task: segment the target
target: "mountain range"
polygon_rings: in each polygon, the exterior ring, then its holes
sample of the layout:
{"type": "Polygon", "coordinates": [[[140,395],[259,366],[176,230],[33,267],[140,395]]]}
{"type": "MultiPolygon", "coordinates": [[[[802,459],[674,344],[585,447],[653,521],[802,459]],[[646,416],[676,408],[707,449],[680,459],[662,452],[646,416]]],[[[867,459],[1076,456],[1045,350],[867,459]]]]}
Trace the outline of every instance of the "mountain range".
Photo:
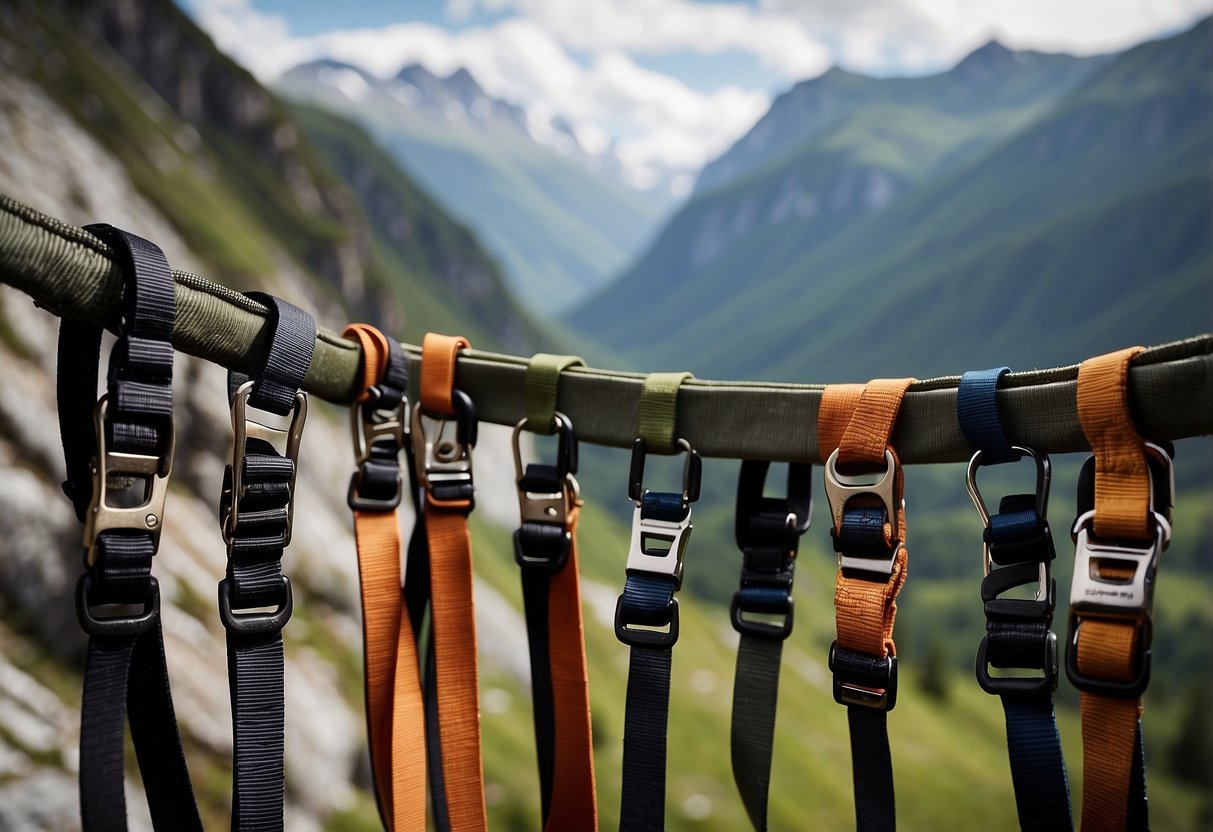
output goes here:
{"type": "Polygon", "coordinates": [[[689,369],[708,376],[834,381],[903,374],[946,374],[986,365],[1048,366],[1132,343],[1155,343],[1206,331],[1213,323],[1213,252],[1210,149],[1213,145],[1213,24],[1206,20],[1182,34],[1111,56],[1092,58],[1016,53],[991,43],[940,75],[914,79],[872,79],[835,69],[778,97],[752,131],[702,173],[694,193],[623,276],[569,315],[571,325],[639,362],[689,369]]]}
{"type": "Polygon", "coordinates": [[[642,191],[628,184],[626,172],[611,148],[597,155],[587,152],[567,124],[560,121],[534,126],[521,108],[489,96],[465,69],[440,78],[418,64],[404,67],[395,77],[383,80],[350,65],[321,61],[295,67],[281,76],[275,88],[293,100],[318,105],[361,124],[407,173],[427,188],[452,214],[466,222],[501,265],[513,291],[527,307],[551,315],[562,312],[605,284],[644,244],[671,201],[661,187],[642,191]]]}

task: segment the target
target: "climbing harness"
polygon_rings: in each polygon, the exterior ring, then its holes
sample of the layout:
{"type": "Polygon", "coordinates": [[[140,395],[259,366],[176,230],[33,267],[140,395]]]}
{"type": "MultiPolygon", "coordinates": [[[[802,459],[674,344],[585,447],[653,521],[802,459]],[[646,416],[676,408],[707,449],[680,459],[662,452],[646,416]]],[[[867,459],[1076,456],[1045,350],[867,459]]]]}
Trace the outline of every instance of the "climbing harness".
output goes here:
{"type": "Polygon", "coordinates": [[[426,805],[426,757],[425,712],[414,631],[402,591],[400,530],[397,510],[407,486],[400,462],[400,452],[409,447],[408,371],[404,353],[395,340],[369,325],[353,324],[343,334],[359,341],[364,359],[363,392],[351,409],[351,425],[357,471],[352,475],[347,500],[353,513],[362,600],[367,722],[375,794],[382,822],[387,830],[424,829],[426,805]]]}
{"type": "Polygon", "coordinates": [[[1001,697],[1006,719],[1008,751],[1021,829],[1067,832],[1073,828],[1067,777],[1054,710],[1053,696],[1057,683],[1057,640],[1051,626],[1055,602],[1055,582],[1050,571],[1055,552],[1047,515],[1051,470],[1048,456],[1008,441],[997,410],[996,397],[999,381],[1009,371],[1006,367],[963,374],[957,393],[957,416],[962,431],[975,450],[967,471],[967,489],[984,524],[981,593],[988,631],[977,652],[976,678],[984,691],[1001,697]],[[1003,496],[996,513],[991,514],[976,482],[980,467],[1016,462],[1027,457],[1035,467],[1035,492],[1003,496]],[[1032,600],[1008,596],[1021,587],[1035,587],[1032,600]],[[1005,672],[994,675],[991,667],[1005,672]]]}
{"type": "Polygon", "coordinates": [[[84,567],[76,589],[76,610],[81,627],[89,637],[82,698],[79,777],[81,820],[85,832],[121,832],[127,828],[124,788],[124,718],[128,719],[154,827],[158,830],[202,830],[174,710],[164,650],[158,581],[150,574],[165,519],[164,511],[175,441],[172,407],[173,336],[176,308],[171,273],[162,251],[149,241],[108,225],[91,225],[87,229],[109,245],[123,264],[127,278],[120,331],[110,356],[107,395],[95,399],[102,329],[98,326],[64,318],[58,342],[58,413],[67,473],[64,489],[84,527],[84,567]]]}
{"type": "Polygon", "coordinates": [[[692,531],[691,504],[699,499],[702,459],[685,439],[675,439],[675,407],[679,386],[689,374],[654,373],[648,377],[641,400],[640,433],[632,448],[628,495],[635,503],[624,590],[617,600],[614,621],[615,637],[630,648],[623,747],[620,829],[624,832],[646,832],[664,829],[667,729],[672,650],[679,637],[678,603],[674,596],[681,584],[684,553],[692,531]],[[642,486],[649,443],[663,450],[678,448],[685,454],[681,492],[652,492],[642,486]]]}
{"type": "Polygon", "coordinates": [[[877,379],[865,385],[830,385],[824,391],[818,418],[818,449],[831,449],[824,468],[825,491],[831,512],[833,545],[840,558],[835,590],[836,638],[828,654],[835,701],[848,707],[856,817],[859,832],[895,830],[894,785],[887,733],[887,712],[895,707],[898,683],[896,650],[892,637],[897,597],[907,576],[902,469],[889,439],[905,392],[914,379],[877,379]]]}
{"type": "Polygon", "coordinates": [[[736,502],[735,539],[743,557],[739,590],[733,594],[730,609],[731,624],[740,636],[734,685],[730,746],[734,778],[752,824],[758,831],[767,829],[767,806],[783,640],[792,632],[794,608],[792,594],[793,573],[800,539],[811,523],[811,465],[788,463],[785,498],[764,497],[763,492],[770,462],[746,459],[741,465],[736,502]]]}
{"type": "Polygon", "coordinates": [[[458,831],[487,829],[481,755],[476,637],[474,616],[472,554],[467,518],[475,506],[471,452],[476,442],[478,423],[472,400],[454,385],[457,353],[470,345],[465,338],[426,333],[422,349],[420,400],[413,410],[412,431],[419,480],[425,490],[423,515],[430,571],[431,637],[432,671],[427,667],[426,696],[434,701],[436,729],[428,741],[440,754],[441,787],[433,789],[438,827],[458,831]],[[445,429],[454,423],[454,437],[445,429]]]}
{"type": "Polygon", "coordinates": [[[282,573],[282,553],[291,541],[300,443],[307,413],[307,394],[299,390],[311,364],[316,335],[315,322],[308,313],[277,297],[262,293],[248,293],[269,307],[271,324],[269,348],[263,363],[253,368],[250,377],[229,371],[228,388],[234,437],[232,461],[225,471],[219,514],[228,556],[226,574],[217,587],[220,619],[226,631],[234,742],[232,828],[244,832],[272,832],[283,829],[284,777],[284,651],[282,631],[292,614],[293,600],[290,579],[282,573]]]}
{"type": "Polygon", "coordinates": [[[527,415],[515,425],[512,440],[521,522],[513,537],[515,557],[520,569],[531,669],[533,713],[544,829],[551,830],[596,830],[597,816],[587,675],[576,541],[576,529],[581,503],[576,478],[578,451],[576,434],[568,417],[555,410],[559,375],[564,368],[584,362],[573,356],[534,355],[527,379],[527,415]],[[520,440],[523,429],[539,432],[554,431],[558,439],[555,465],[530,463],[523,467],[520,440]]]}
{"type": "Polygon", "coordinates": [[[1152,600],[1159,558],[1171,540],[1170,513],[1175,490],[1170,451],[1141,439],[1130,413],[1126,389],[1129,362],[1142,348],[1135,347],[1090,359],[1080,366],[1077,395],[1079,420],[1093,451],[1080,476],[1078,500],[1079,513],[1073,528],[1075,555],[1067,649],[1067,676],[1080,692],[1084,765],[1082,827],[1083,832],[1149,829],[1141,723],[1142,695],[1149,683],[1152,600]]]}

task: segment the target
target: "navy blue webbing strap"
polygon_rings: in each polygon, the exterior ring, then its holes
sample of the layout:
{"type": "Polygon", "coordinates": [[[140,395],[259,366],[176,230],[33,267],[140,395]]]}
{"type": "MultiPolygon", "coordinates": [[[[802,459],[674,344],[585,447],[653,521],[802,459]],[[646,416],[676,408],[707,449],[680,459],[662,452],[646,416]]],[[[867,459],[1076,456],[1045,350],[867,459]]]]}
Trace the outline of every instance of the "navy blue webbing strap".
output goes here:
{"type": "Polygon", "coordinates": [[[739,588],[732,598],[731,623],[740,636],[735,674],[730,739],[731,759],[735,782],[754,828],[766,830],[782,646],[793,625],[792,581],[800,536],[809,528],[811,508],[811,465],[789,464],[786,499],[763,497],[764,486],[770,462],[746,459],[741,466],[736,503],[735,538],[743,556],[739,588]]]}
{"type": "Polygon", "coordinates": [[[1032,451],[1013,447],[1004,433],[996,406],[997,385],[1007,367],[964,374],[957,392],[957,414],[962,431],[976,452],[969,468],[969,491],[986,521],[984,540],[986,572],[981,591],[987,622],[987,633],[978,650],[976,677],[984,690],[1001,697],[1006,719],[1008,750],[1020,826],[1025,830],[1071,831],[1072,825],[1068,780],[1055,718],[1053,698],[1057,677],[1056,637],[1051,630],[1055,591],[1048,567],[1055,554],[1045,513],[1048,482],[1048,460],[1032,451]],[[1037,493],[1004,496],[995,515],[988,513],[976,485],[975,474],[980,465],[1017,461],[1027,454],[1038,464],[1037,493]],[[1018,600],[1000,597],[1013,588],[1040,582],[1036,600],[1018,600]],[[1040,676],[992,676],[990,668],[1039,670],[1040,676]]]}
{"type": "Polygon", "coordinates": [[[174,712],[162,638],[159,587],[150,572],[163,522],[163,499],[172,462],[172,335],[176,308],[171,273],[161,250],[150,242],[105,224],[87,229],[110,245],[127,275],[119,338],[111,354],[105,403],[95,401],[101,330],[93,325],[64,320],[59,335],[58,407],[68,479],[63,486],[88,534],[84,572],[77,587],[77,615],[89,639],[81,709],[80,796],[82,827],[89,832],[127,829],[124,789],[124,717],[128,719],[154,827],[158,830],[202,830],[174,712]],[[145,528],[111,520],[117,513],[105,492],[144,486],[144,502],[127,511],[137,513],[145,528]],[[140,611],[132,614],[98,615],[115,604],[131,604],[140,611]]]}
{"type": "Polygon", "coordinates": [[[282,630],[292,614],[293,600],[290,581],[282,572],[282,552],[290,540],[298,444],[306,414],[306,396],[298,391],[309,367],[317,333],[311,315],[272,295],[249,294],[270,307],[270,342],[263,365],[254,368],[250,387],[241,374],[229,373],[229,396],[232,400],[234,425],[245,437],[235,445],[232,463],[226,470],[220,515],[228,550],[226,576],[219,584],[219,614],[227,632],[229,686],[233,721],[233,804],[231,828],[243,832],[280,832],[284,823],[284,655],[282,630]],[[291,419],[287,428],[265,426],[245,413],[250,406],[291,419]],[[280,453],[266,436],[277,435],[285,446],[285,453],[280,453]],[[249,434],[252,426],[262,430],[261,437],[249,434]]]}

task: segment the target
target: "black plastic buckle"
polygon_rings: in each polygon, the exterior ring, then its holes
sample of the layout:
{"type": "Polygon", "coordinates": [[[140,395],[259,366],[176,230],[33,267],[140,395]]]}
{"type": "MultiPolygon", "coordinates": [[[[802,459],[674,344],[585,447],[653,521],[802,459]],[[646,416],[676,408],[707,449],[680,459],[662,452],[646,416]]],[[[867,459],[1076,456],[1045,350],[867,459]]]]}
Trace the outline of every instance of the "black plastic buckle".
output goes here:
{"type": "Polygon", "coordinates": [[[523,571],[541,574],[549,574],[561,571],[567,563],[571,545],[571,534],[563,525],[529,522],[524,522],[523,526],[513,533],[515,560],[523,571]]]}
{"type": "Polygon", "coordinates": [[[396,487],[393,495],[389,498],[375,498],[363,496],[359,492],[363,476],[363,470],[358,470],[352,474],[347,494],[347,503],[352,511],[383,512],[395,510],[402,501],[403,483],[402,476],[398,471],[396,477],[396,487]]]}
{"type": "Polygon", "coordinates": [[[787,592],[774,601],[763,600],[753,604],[753,595],[746,592],[750,587],[744,586],[733,594],[730,606],[730,615],[732,626],[738,633],[773,640],[785,640],[792,631],[794,618],[794,600],[790,593],[790,578],[787,592]],[[745,619],[743,613],[753,613],[784,616],[780,622],[745,619]]]}
{"type": "Polygon", "coordinates": [[[988,660],[988,651],[989,635],[984,637],[979,645],[976,661],[976,677],[981,688],[989,694],[1026,696],[1050,693],[1056,691],[1058,678],[1058,651],[1056,634],[1049,629],[1042,642],[1043,654],[1041,667],[1042,675],[1029,677],[996,677],[990,675],[990,664],[988,660]]]}
{"type": "Polygon", "coordinates": [[[279,632],[284,628],[293,613],[293,594],[289,578],[283,574],[281,578],[283,590],[283,597],[274,611],[266,613],[242,613],[232,609],[232,581],[226,577],[218,583],[218,599],[220,618],[226,630],[231,633],[241,635],[255,635],[279,632]]]}
{"type": "Polygon", "coordinates": [[[93,576],[87,572],[80,576],[76,589],[76,607],[77,617],[83,631],[91,637],[135,637],[147,632],[158,622],[160,613],[160,594],[156,578],[149,576],[143,598],[135,603],[142,603],[143,607],[142,611],[135,615],[122,615],[97,617],[93,613],[94,606],[91,600],[93,585],[93,576]]]}
{"type": "Polygon", "coordinates": [[[623,610],[624,595],[620,595],[617,601],[614,619],[615,635],[619,641],[630,646],[639,646],[661,648],[671,648],[677,642],[679,635],[679,616],[677,599],[672,599],[668,608],[669,620],[666,630],[631,627],[624,621],[623,610]]]}
{"type": "Polygon", "coordinates": [[[1148,687],[1151,669],[1151,658],[1150,645],[1152,637],[1152,628],[1150,620],[1146,618],[1140,622],[1141,631],[1138,636],[1137,653],[1135,659],[1137,670],[1133,679],[1124,681],[1102,679],[1081,673],[1077,665],[1077,640],[1081,622],[1078,615],[1071,613],[1069,622],[1068,645],[1066,652],[1066,671],[1068,680],[1080,691],[1119,698],[1139,698],[1148,687]]]}
{"type": "Polygon", "coordinates": [[[861,707],[891,712],[896,705],[898,680],[896,656],[891,655],[881,660],[866,654],[843,649],[834,641],[831,645],[828,663],[829,668],[833,674],[833,695],[836,702],[849,707],[861,707]]]}

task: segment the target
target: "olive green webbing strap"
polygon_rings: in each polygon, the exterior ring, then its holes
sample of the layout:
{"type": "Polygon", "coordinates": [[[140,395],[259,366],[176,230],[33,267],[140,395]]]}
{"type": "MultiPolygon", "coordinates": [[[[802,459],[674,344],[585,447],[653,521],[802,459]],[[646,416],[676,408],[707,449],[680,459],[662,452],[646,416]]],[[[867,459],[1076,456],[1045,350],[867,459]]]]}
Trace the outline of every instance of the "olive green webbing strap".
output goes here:
{"type": "Polygon", "coordinates": [[[529,369],[525,376],[525,415],[529,429],[542,433],[551,425],[559,404],[558,390],[561,373],[570,367],[577,366],[585,366],[584,360],[578,356],[537,353],[530,360],[529,369]]]}
{"type": "MultiPolygon", "coordinates": [[[[14,286],[56,315],[111,326],[117,321],[124,280],[111,250],[91,234],[0,195],[0,282],[14,286]]],[[[678,395],[678,430],[703,456],[819,462],[815,420],[823,386],[687,379],[678,395]]],[[[1208,334],[1146,350],[1132,360],[1129,385],[1131,406],[1142,434],[1163,441],[1213,433],[1213,336],[1208,334]]],[[[235,370],[249,370],[269,346],[265,306],[188,272],[174,272],[178,318],[173,341],[178,349],[235,370]]],[[[1048,454],[1090,450],[1076,415],[1076,366],[1006,375],[997,400],[1009,439],[1048,454]]],[[[645,375],[572,367],[560,374],[561,404],[584,442],[628,448],[634,438],[645,375]]],[[[904,464],[958,462],[972,455],[955,417],[958,376],[918,382],[907,392],[892,439],[904,464]]],[[[460,386],[476,401],[480,420],[512,426],[526,414],[527,358],[465,350],[458,360],[460,386]]],[[[361,357],[358,345],[322,328],[303,388],[325,400],[348,405],[359,391],[361,357]]],[[[420,348],[408,347],[411,377],[419,378],[420,348]]]]}
{"type": "Polygon", "coordinates": [[[644,377],[637,409],[638,436],[644,440],[648,451],[654,453],[671,453],[676,452],[678,403],[679,390],[684,382],[694,376],[688,372],[653,372],[644,377]]]}

